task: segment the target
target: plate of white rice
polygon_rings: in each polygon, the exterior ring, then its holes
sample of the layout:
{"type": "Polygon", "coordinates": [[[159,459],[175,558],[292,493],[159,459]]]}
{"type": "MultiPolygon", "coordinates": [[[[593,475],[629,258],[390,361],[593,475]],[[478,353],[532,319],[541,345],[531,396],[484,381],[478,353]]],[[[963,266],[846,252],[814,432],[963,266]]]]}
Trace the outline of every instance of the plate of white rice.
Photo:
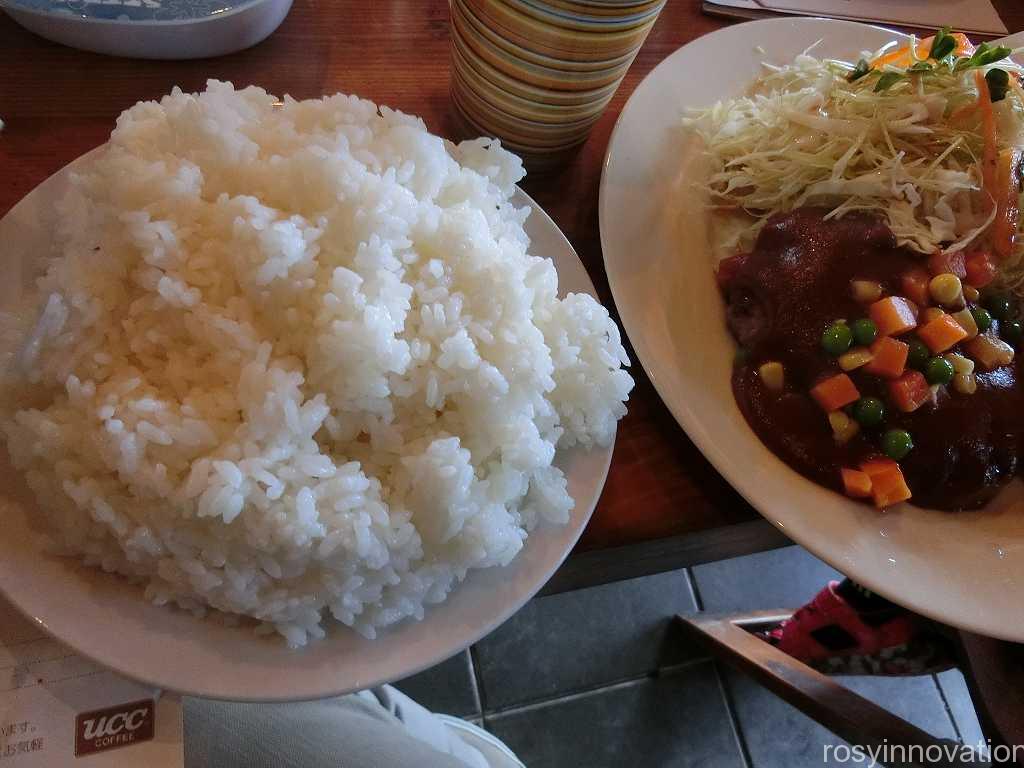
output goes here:
{"type": "Polygon", "coordinates": [[[49,178],[0,221],[0,244],[8,279],[0,287],[0,436],[4,445],[0,591],[81,654],[136,679],[193,695],[240,700],[294,700],[339,694],[410,675],[461,650],[506,620],[543,585],[575,544],[599,497],[632,381],[619,335],[574,251],[551,220],[515,185],[524,175],[520,161],[489,139],[452,144],[428,133],[421,120],[349,95],[299,101],[211,80],[200,95],[175,90],[159,102],[141,102],[121,115],[109,142],[49,178]]]}

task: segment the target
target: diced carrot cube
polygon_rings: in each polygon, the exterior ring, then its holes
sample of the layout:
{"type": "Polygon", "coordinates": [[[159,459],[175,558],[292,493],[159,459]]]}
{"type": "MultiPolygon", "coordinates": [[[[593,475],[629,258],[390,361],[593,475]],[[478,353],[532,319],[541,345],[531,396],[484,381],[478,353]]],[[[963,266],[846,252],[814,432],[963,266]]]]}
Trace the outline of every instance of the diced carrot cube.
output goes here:
{"type": "Polygon", "coordinates": [[[897,462],[889,458],[880,456],[877,456],[863,461],[860,465],[860,470],[872,477],[889,471],[894,467],[898,467],[897,462]]]}
{"type": "Polygon", "coordinates": [[[874,503],[877,508],[882,509],[897,503],[910,499],[912,495],[898,464],[894,465],[885,471],[874,474],[870,478],[872,484],[871,491],[874,503]]]}
{"type": "Polygon", "coordinates": [[[905,482],[900,468],[897,462],[885,457],[876,457],[862,462],[859,469],[870,478],[871,484],[871,492],[877,507],[882,508],[911,498],[911,493],[905,482]]]}
{"type": "Polygon", "coordinates": [[[912,412],[931,399],[931,390],[923,374],[915,370],[905,372],[899,379],[889,382],[889,393],[892,400],[899,410],[907,413],[912,412]]]}
{"type": "Polygon", "coordinates": [[[877,339],[870,347],[872,358],[864,367],[865,371],[874,375],[891,379],[899,378],[904,372],[909,351],[909,345],[887,336],[883,336],[877,339]]]}
{"type": "Polygon", "coordinates": [[[987,286],[995,278],[997,271],[996,265],[990,254],[985,251],[976,251],[967,256],[965,262],[966,282],[977,289],[987,286]]]}
{"type": "Polygon", "coordinates": [[[855,385],[848,375],[842,373],[830,377],[821,381],[811,389],[811,394],[824,411],[829,412],[835,411],[859,399],[860,395],[855,385]]]}
{"type": "Polygon", "coordinates": [[[939,251],[929,257],[928,264],[928,268],[932,275],[951,273],[964,280],[967,275],[966,263],[964,254],[961,250],[953,253],[939,251]]]}
{"type": "Polygon", "coordinates": [[[923,268],[913,268],[901,276],[901,288],[903,294],[919,306],[927,306],[931,301],[929,290],[930,275],[923,268]]]}
{"type": "Polygon", "coordinates": [[[872,479],[866,472],[845,468],[841,468],[842,479],[846,495],[856,498],[865,498],[871,496],[872,488],[872,479]]]}
{"type": "Polygon", "coordinates": [[[916,328],[916,314],[913,307],[906,299],[896,296],[890,296],[873,303],[869,308],[869,316],[875,324],[880,335],[884,336],[899,335],[916,328]]]}
{"type": "Polygon", "coordinates": [[[950,315],[945,313],[918,328],[918,337],[926,344],[933,354],[937,354],[946,351],[969,335],[956,319],[950,315]]]}

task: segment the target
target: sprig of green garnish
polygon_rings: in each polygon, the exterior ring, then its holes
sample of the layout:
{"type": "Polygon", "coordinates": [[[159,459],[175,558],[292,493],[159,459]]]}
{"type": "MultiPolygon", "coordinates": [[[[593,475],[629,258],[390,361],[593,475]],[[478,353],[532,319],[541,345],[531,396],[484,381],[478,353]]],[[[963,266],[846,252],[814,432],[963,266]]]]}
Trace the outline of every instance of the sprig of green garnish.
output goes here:
{"type": "Polygon", "coordinates": [[[1010,48],[1003,46],[989,46],[987,42],[982,42],[970,57],[958,57],[956,61],[956,70],[960,71],[989,65],[1006,58],[1013,52],[1010,48]]]}
{"type": "Polygon", "coordinates": [[[857,63],[853,71],[846,78],[848,82],[853,82],[867,75],[871,72],[871,66],[865,59],[861,58],[857,63]]]}
{"type": "MultiPolygon", "coordinates": [[[[878,75],[878,79],[873,88],[874,92],[884,92],[900,82],[907,80],[912,76],[925,76],[944,71],[959,73],[978,68],[989,66],[1008,57],[1012,51],[1004,46],[992,46],[982,41],[970,56],[959,56],[955,54],[957,42],[949,27],[942,27],[935,36],[927,59],[916,62],[902,71],[891,69],[885,71],[874,69],[868,61],[860,59],[846,78],[848,82],[855,82],[870,75],[878,75]]],[[[1009,79],[1008,72],[997,68],[987,71],[986,76],[992,102],[1002,100],[1006,95],[1009,79]]]]}
{"type": "Polygon", "coordinates": [[[887,90],[899,81],[906,79],[906,75],[902,73],[892,71],[888,71],[881,74],[881,75],[875,85],[874,92],[881,92],[887,90]]]}
{"type": "Polygon", "coordinates": [[[950,54],[952,54],[956,47],[956,41],[950,33],[952,28],[944,25],[935,36],[932,45],[928,58],[936,61],[940,61],[950,54]]]}

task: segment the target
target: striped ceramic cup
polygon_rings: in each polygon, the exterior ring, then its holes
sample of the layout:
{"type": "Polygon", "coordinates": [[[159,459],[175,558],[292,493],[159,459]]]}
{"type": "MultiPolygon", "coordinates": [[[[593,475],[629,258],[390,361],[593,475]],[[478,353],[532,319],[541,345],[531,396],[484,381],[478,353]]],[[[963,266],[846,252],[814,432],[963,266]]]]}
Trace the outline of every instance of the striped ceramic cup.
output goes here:
{"type": "Polygon", "coordinates": [[[612,97],[667,0],[450,0],[452,35],[451,95],[456,114],[466,134],[496,136],[511,150],[519,153],[532,171],[558,165],[584,141],[612,97]]]}

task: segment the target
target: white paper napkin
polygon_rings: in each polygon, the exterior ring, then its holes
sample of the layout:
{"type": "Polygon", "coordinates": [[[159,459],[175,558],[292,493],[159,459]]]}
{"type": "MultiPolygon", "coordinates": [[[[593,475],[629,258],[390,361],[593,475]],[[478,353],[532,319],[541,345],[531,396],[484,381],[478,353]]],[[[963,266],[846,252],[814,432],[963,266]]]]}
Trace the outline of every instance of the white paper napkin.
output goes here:
{"type": "Polygon", "coordinates": [[[780,14],[810,15],[915,27],[936,28],[948,25],[957,31],[990,35],[1006,34],[1008,30],[989,0],[705,0],[704,7],[708,10],[734,11],[753,16],[780,14]]]}

